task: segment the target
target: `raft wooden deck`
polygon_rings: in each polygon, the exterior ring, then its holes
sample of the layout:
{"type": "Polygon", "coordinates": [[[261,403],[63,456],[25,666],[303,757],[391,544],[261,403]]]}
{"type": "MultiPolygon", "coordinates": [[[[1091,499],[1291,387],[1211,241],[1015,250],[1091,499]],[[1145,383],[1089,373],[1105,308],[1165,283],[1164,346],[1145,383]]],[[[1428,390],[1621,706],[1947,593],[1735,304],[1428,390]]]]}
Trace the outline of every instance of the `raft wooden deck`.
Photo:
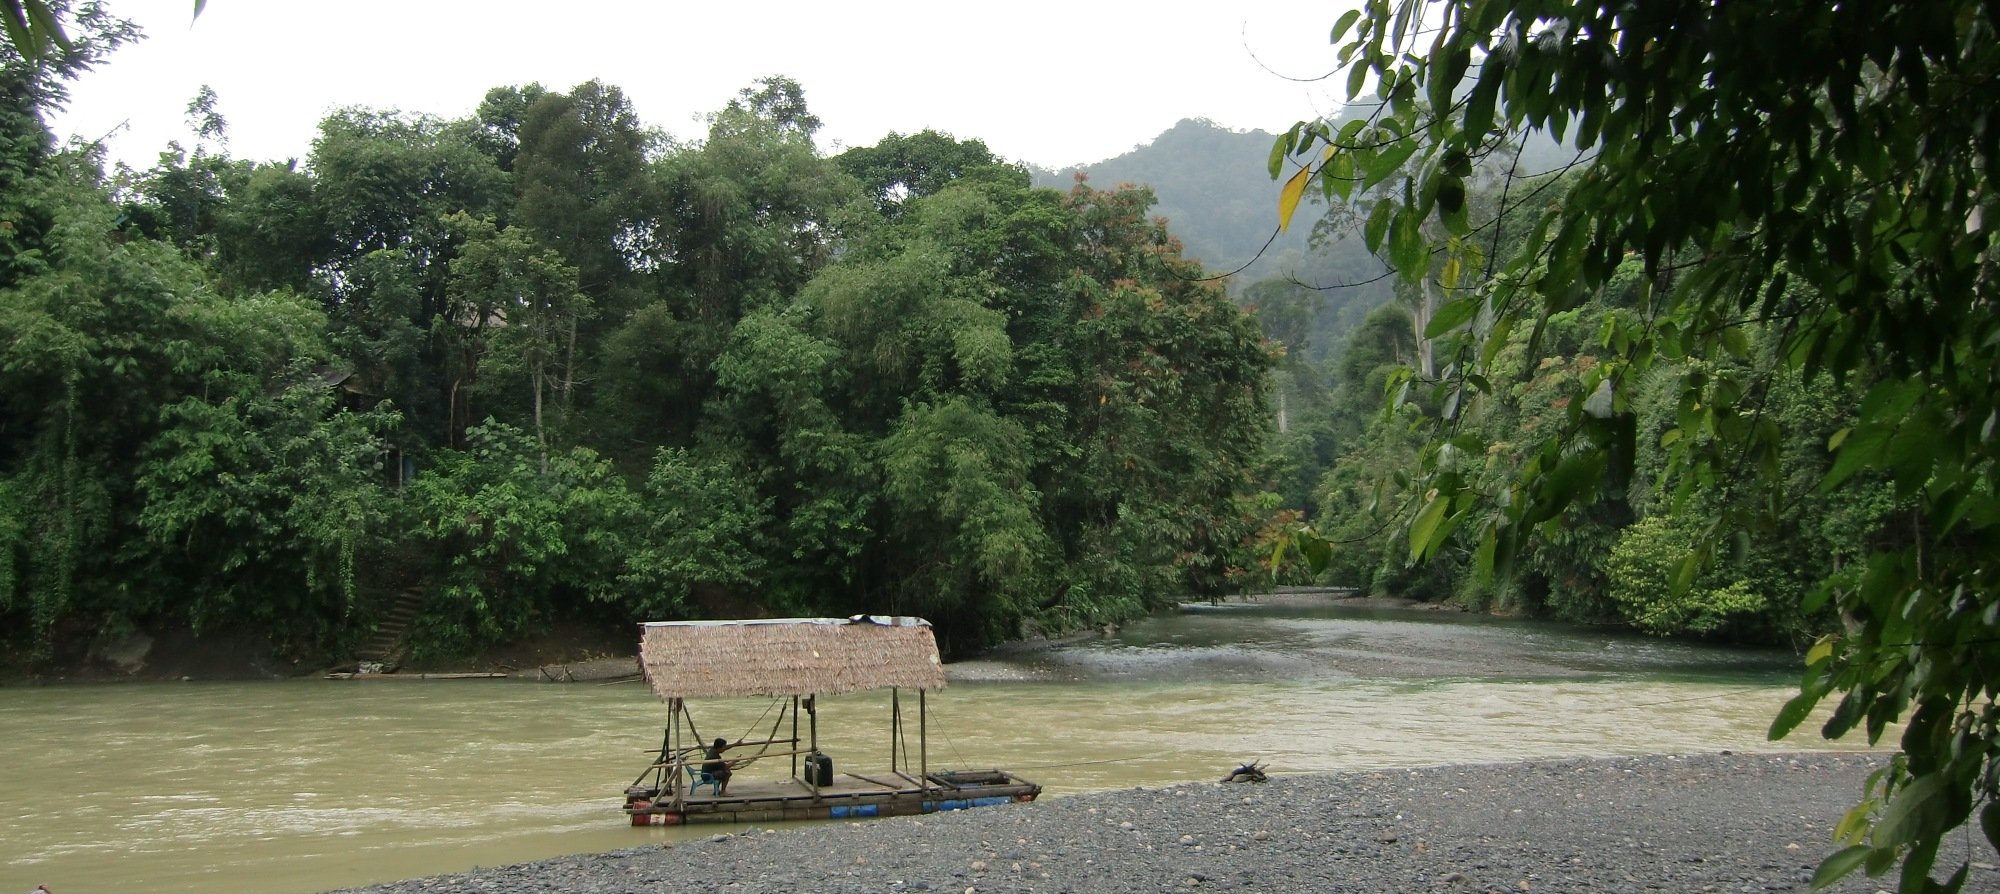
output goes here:
{"type": "Polygon", "coordinates": [[[325,675],[325,679],[363,681],[388,680],[406,681],[425,680],[433,681],[444,680],[506,679],[509,674],[498,672],[401,673],[387,672],[375,673],[333,672],[325,675]]]}
{"type": "Polygon", "coordinates": [[[925,785],[901,774],[839,774],[830,785],[815,788],[801,780],[734,780],[726,797],[706,792],[673,800],[673,794],[629,797],[625,810],[635,826],[711,823],[750,823],[816,819],[837,819],[920,814],[1035,800],[1042,787],[1000,770],[932,774],[925,785]]]}

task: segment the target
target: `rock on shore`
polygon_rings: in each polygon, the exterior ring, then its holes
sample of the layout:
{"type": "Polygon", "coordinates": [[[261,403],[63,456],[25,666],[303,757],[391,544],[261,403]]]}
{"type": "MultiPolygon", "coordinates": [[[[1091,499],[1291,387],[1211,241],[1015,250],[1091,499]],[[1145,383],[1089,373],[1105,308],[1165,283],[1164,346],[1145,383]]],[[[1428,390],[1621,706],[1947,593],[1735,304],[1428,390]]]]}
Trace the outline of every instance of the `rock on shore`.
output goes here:
{"type": "MultiPolygon", "coordinates": [[[[1114,791],[926,817],[790,826],[356,889],[367,894],[693,892],[940,892],[944,894],[1203,891],[1332,892],[1351,894],[1418,892],[1807,892],[1813,869],[1831,849],[1830,829],[1861,794],[1865,776],[1882,763],[1881,755],[1816,753],[1580,759],[1281,777],[1260,785],[1189,784],[1170,788],[1114,791]]],[[[1995,855],[1981,843],[1966,891],[2000,891],[1995,855]]],[[[1869,880],[1856,875],[1831,890],[1859,893],[1893,887],[1893,879],[1869,880]]],[[[1939,864],[1955,866],[1963,852],[1940,855],[1939,864]]]]}

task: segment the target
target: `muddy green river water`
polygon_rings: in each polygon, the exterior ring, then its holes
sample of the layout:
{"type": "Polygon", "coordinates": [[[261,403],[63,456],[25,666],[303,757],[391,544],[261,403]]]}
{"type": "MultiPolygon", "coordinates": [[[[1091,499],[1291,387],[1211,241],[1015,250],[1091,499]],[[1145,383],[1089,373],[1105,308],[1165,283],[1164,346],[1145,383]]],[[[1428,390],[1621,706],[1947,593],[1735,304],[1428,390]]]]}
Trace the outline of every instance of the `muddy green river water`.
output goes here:
{"type": "MultiPolygon", "coordinates": [[[[307,892],[669,840],[690,832],[626,826],[618,796],[647,763],[667,711],[642,685],[291,680],[279,682],[0,687],[0,886],[23,892],[42,882],[57,892],[307,892]]],[[[1217,778],[1241,760],[1265,760],[1275,774],[1563,756],[1771,749],[1764,730],[1796,680],[1794,656],[1680,645],[1578,629],[1431,612],[1283,605],[1227,608],[1145,620],[1112,637],[953,665],[954,684],[930,698],[930,767],[1005,767],[1045,785],[1048,796],[1217,778]]],[[[887,693],[821,699],[820,738],[842,771],[888,765],[887,693]]],[[[694,704],[705,730],[734,738],[758,727],[769,703],[756,700],[694,704]]],[[[1784,748],[1833,747],[1804,731],[1784,748]]]]}

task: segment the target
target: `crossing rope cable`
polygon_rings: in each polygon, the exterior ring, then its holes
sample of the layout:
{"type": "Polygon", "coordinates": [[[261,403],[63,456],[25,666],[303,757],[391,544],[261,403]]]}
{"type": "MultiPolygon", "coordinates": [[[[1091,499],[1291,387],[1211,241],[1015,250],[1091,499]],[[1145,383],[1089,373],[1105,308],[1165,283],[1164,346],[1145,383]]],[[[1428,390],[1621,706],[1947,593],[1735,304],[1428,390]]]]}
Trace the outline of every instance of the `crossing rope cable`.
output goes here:
{"type": "Polygon", "coordinates": [[[1010,769],[1051,769],[1103,764],[1121,763],[1145,759],[1149,756],[1141,754],[1125,757],[1058,763],[1010,765],[1010,769]]]}
{"type": "MultiPolygon", "coordinates": [[[[1126,762],[1143,759],[1147,756],[1142,754],[1125,757],[1054,763],[1016,765],[1010,763],[1008,768],[1029,770],[1040,769],[1055,769],[1072,767],[1126,762]]],[[[942,724],[938,724],[937,732],[945,741],[955,760],[963,767],[967,762],[942,724]]],[[[934,716],[943,713],[932,708],[934,716]]]]}
{"type": "Polygon", "coordinates": [[[1764,687],[1744,687],[1723,692],[1643,703],[1617,706],[1613,709],[1627,709],[1644,708],[1727,697],[1766,691],[1764,687]]]}

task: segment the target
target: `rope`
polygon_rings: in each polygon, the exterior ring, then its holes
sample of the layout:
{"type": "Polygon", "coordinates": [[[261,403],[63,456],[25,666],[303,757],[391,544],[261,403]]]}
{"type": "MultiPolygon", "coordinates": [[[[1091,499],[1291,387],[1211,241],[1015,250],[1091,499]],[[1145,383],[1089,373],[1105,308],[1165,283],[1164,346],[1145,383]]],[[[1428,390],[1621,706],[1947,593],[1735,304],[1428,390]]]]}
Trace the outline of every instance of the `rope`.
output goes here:
{"type": "Polygon", "coordinates": [[[1653,707],[1695,701],[1708,700],[1767,691],[1764,687],[1746,687],[1707,695],[1685,697],[1645,703],[1616,706],[1613,710],[1620,710],[1653,707]]]}
{"type": "Polygon", "coordinates": [[[1009,769],[1050,769],[1113,763],[1120,763],[1145,759],[1147,755],[1135,755],[1127,757],[1060,763],[1015,765],[1010,764],[1009,769]]]}
{"type": "Polygon", "coordinates": [[[768,704],[764,712],[754,721],[747,727],[745,732],[740,736],[738,741],[744,741],[748,740],[750,736],[761,724],[763,720],[777,704],[781,703],[784,699],[775,699],[768,704]]]}
{"type": "MultiPolygon", "coordinates": [[[[907,726],[904,720],[904,714],[899,696],[895,700],[895,725],[894,732],[901,749],[902,765],[902,772],[907,776],[911,770],[912,752],[908,745],[907,734],[907,726]]],[[[928,708],[926,704],[920,700],[920,724],[927,722],[922,713],[928,708]]]]}
{"type": "MultiPolygon", "coordinates": [[[[1123,764],[1129,760],[1144,760],[1144,754],[1135,754],[1129,758],[1102,758],[1102,760],[1074,760],[1065,764],[1008,764],[1008,770],[1061,770],[1067,766],[1092,766],[1092,764],[1123,764]]],[[[958,751],[958,742],[952,742],[952,734],[944,731],[944,724],[938,724],[938,736],[944,737],[944,745],[952,751],[952,760],[958,760],[958,766],[966,766],[966,757],[958,751]]],[[[931,709],[932,714],[939,714],[935,707],[931,709]]]]}
{"type": "MultiPolygon", "coordinates": [[[[761,757],[767,752],[770,745],[776,741],[779,726],[784,722],[785,712],[781,711],[773,720],[772,726],[766,737],[764,745],[760,747],[756,757],[761,757]]],[[[795,740],[788,746],[796,752],[797,745],[795,740]]],[[[783,703],[783,699],[778,699],[773,704],[783,703]]],[[[766,712],[767,716],[771,710],[767,707],[766,712]]]]}
{"type": "MultiPolygon", "coordinates": [[[[941,723],[937,730],[940,736],[943,737],[954,758],[961,767],[965,766],[967,762],[957,748],[955,744],[941,723]]],[[[930,709],[933,716],[942,714],[935,709],[930,709]]],[[[944,719],[940,716],[940,720],[944,719]]]]}

